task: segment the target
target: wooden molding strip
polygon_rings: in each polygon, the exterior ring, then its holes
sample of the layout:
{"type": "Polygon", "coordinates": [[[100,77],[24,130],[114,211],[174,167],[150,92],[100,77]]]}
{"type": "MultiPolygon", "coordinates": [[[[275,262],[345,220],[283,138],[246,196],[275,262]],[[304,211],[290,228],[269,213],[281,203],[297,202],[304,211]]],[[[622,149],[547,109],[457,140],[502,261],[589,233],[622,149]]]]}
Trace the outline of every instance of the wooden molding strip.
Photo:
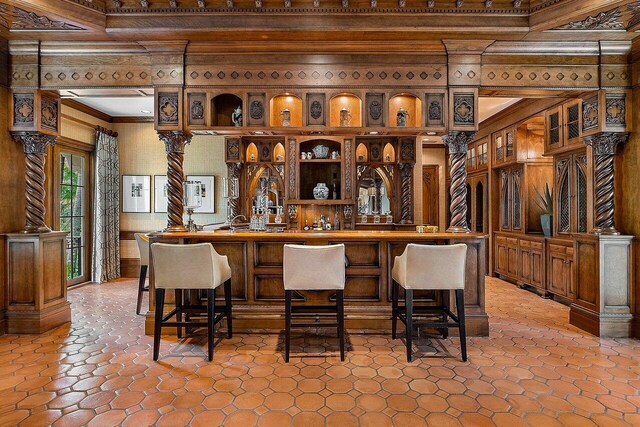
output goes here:
{"type": "Polygon", "coordinates": [[[67,106],[76,110],[92,116],[103,121],[111,123],[113,119],[111,116],[96,109],[70,98],[62,98],[62,105],[67,106]]]}
{"type": "Polygon", "coordinates": [[[115,116],[112,119],[111,123],[153,123],[154,121],[154,117],[141,117],[143,116],[137,117],[115,116]]]}

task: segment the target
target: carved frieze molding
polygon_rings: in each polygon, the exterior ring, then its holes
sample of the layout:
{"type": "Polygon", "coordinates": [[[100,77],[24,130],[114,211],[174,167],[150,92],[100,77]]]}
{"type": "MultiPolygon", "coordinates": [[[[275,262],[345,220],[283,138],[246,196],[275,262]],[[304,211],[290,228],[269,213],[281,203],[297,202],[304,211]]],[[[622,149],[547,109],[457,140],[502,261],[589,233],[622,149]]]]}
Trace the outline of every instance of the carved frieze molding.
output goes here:
{"type": "Polygon", "coordinates": [[[593,16],[589,16],[583,20],[570,22],[564,25],[554,28],[556,30],[625,30],[625,26],[622,20],[622,14],[619,8],[617,8],[603,12],[593,16]]]}
{"type": "MultiPolygon", "coordinates": [[[[598,88],[599,84],[598,78],[600,71],[597,65],[578,66],[564,65],[517,65],[482,64],[481,87],[524,87],[568,89],[578,88],[593,89],[598,88]]],[[[610,80],[613,81],[617,75],[612,71],[613,75],[610,80]]]]}
{"type": "Polygon", "coordinates": [[[12,32],[23,31],[85,31],[86,29],[81,27],[64,21],[52,19],[44,15],[40,15],[0,1],[0,26],[5,28],[12,32]]]}
{"type": "Polygon", "coordinates": [[[261,67],[191,65],[187,65],[185,73],[185,85],[190,86],[235,86],[244,87],[248,85],[269,86],[306,86],[345,87],[356,86],[361,87],[388,86],[442,87],[447,86],[447,64],[404,66],[369,66],[355,67],[351,65],[337,66],[316,66],[304,64],[293,67],[288,67],[276,65],[261,67]]]}

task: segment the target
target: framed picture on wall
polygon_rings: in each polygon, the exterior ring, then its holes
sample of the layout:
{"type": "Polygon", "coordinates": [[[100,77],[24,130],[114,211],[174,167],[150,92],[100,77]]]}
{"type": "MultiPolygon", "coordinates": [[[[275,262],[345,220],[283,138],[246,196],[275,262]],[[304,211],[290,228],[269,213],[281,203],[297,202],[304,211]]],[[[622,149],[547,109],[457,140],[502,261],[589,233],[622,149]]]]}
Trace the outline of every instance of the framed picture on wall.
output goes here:
{"type": "Polygon", "coordinates": [[[166,175],[154,175],[154,213],[167,213],[168,203],[167,199],[168,197],[168,184],[166,175]]]}
{"type": "Polygon", "coordinates": [[[123,175],[122,180],[122,213],[150,213],[150,203],[151,181],[151,177],[147,175],[143,176],[139,175],[123,175]]]}
{"type": "Polygon", "coordinates": [[[199,208],[194,210],[195,213],[215,213],[215,176],[211,175],[188,175],[186,178],[187,181],[201,181],[202,206],[199,208]]]}

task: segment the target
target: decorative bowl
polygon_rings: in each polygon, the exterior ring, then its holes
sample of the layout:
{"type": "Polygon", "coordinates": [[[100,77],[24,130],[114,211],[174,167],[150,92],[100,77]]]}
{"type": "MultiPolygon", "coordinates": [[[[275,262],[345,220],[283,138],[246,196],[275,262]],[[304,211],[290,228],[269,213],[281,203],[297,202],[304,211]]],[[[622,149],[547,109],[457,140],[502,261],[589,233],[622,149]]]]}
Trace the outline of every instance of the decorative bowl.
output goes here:
{"type": "Polygon", "coordinates": [[[326,159],[329,153],[329,147],[322,145],[316,145],[312,150],[316,159],[326,159]]]}

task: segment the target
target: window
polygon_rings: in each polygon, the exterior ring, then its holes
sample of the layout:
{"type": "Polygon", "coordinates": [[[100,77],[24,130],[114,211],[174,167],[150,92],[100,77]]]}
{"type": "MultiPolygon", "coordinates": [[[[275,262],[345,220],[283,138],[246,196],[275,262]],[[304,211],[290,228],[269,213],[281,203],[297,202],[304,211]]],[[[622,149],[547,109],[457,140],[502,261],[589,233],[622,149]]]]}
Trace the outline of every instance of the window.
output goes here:
{"type": "Polygon", "coordinates": [[[75,284],[88,280],[87,237],[87,210],[87,159],[85,154],[61,151],[58,154],[59,165],[56,176],[59,177],[58,183],[59,205],[58,209],[59,229],[68,233],[66,240],[66,266],[68,284],[75,284]]]}

